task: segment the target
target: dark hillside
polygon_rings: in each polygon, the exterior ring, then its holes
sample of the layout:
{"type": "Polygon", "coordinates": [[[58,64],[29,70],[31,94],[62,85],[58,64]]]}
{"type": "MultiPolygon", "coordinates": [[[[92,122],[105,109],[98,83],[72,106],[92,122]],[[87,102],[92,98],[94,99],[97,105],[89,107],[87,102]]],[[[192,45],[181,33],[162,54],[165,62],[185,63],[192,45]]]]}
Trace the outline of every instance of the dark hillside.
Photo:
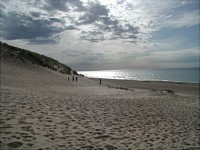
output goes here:
{"type": "MultiPolygon", "coordinates": [[[[38,53],[33,52],[23,49],[8,45],[8,44],[0,42],[0,49],[1,53],[0,54],[1,60],[4,59],[15,59],[20,61],[24,63],[29,62],[33,64],[36,64],[59,72],[65,74],[71,74],[69,73],[73,70],[71,68],[66,65],[61,63],[56,60],[46,56],[38,54],[38,53]]],[[[74,70],[74,74],[77,74],[76,70],[75,72],[74,70]]]]}

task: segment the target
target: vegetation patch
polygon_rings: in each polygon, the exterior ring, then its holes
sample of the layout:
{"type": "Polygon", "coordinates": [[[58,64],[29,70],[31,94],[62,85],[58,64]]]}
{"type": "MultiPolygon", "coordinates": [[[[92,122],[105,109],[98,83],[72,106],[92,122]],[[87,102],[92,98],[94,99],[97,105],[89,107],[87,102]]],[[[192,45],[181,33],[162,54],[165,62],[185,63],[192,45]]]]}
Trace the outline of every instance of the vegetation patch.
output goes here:
{"type": "Polygon", "coordinates": [[[113,88],[123,90],[128,90],[130,89],[126,88],[118,86],[117,87],[113,86],[108,86],[108,88],[113,88]]]}
{"type": "Polygon", "coordinates": [[[55,71],[59,72],[63,74],[71,74],[69,73],[73,72],[73,74],[77,75],[77,73],[76,71],[72,71],[72,69],[66,65],[61,63],[54,59],[43,55],[23,49],[22,49],[0,42],[1,46],[0,45],[1,51],[1,59],[6,59],[13,58],[20,61],[25,63],[26,62],[31,62],[32,64],[36,64],[41,66],[46,67],[55,71]]]}
{"type": "Polygon", "coordinates": [[[165,89],[167,90],[162,90],[161,93],[165,93],[174,94],[176,93],[174,91],[170,89],[165,89]]]}
{"type": "Polygon", "coordinates": [[[16,141],[8,143],[8,146],[11,148],[17,148],[23,145],[23,143],[19,141],[16,141]]]}

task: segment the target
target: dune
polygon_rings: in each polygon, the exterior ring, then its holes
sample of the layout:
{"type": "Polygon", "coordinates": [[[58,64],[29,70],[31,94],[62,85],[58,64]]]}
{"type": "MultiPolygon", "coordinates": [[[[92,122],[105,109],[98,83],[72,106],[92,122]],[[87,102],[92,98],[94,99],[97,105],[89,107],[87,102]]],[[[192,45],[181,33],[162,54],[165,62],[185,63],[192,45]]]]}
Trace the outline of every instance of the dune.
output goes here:
{"type": "Polygon", "coordinates": [[[73,83],[72,76],[50,68],[39,65],[30,61],[22,61],[13,57],[6,58],[2,56],[1,63],[1,106],[0,129],[1,134],[0,145],[1,149],[33,149],[37,150],[62,149],[74,150],[75,149],[84,149],[88,150],[92,149],[111,150],[117,149],[121,150],[126,149],[196,149],[200,149],[199,136],[200,132],[199,123],[199,84],[180,83],[146,82],[114,80],[102,80],[102,84],[100,87],[98,79],[89,79],[77,75],[78,81],[73,83]],[[175,92],[167,91],[169,89],[175,92]]]}

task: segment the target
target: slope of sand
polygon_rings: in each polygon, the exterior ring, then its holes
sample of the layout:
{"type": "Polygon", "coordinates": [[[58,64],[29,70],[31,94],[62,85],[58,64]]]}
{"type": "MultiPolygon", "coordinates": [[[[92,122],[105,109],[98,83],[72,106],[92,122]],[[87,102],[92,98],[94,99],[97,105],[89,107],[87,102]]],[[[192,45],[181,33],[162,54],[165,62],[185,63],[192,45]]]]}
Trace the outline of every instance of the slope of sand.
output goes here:
{"type": "Polygon", "coordinates": [[[41,67],[28,64],[8,62],[1,62],[1,96],[0,111],[1,115],[0,120],[0,144],[2,149],[34,149],[38,150],[65,149],[71,150],[78,149],[97,149],[101,150],[128,149],[200,149],[199,136],[200,132],[199,123],[199,96],[197,84],[177,84],[174,86],[174,83],[136,82],[127,82],[112,80],[103,80],[103,84],[100,86],[97,81],[79,77],[78,82],[72,82],[70,77],[70,81],[66,80],[68,76],[57,73],[41,67]],[[175,94],[165,92],[161,93],[160,90],[173,89],[175,94]],[[169,87],[177,87],[174,89],[169,87]]]}

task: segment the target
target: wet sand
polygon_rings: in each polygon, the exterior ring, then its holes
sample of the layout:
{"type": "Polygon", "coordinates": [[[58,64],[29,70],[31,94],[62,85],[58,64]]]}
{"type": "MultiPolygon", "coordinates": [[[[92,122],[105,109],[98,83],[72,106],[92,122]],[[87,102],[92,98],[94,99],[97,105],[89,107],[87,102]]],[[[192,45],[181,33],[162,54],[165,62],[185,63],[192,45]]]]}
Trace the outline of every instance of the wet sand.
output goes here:
{"type": "Polygon", "coordinates": [[[102,86],[99,85],[98,79],[88,79],[83,77],[79,77],[77,82],[73,82],[70,75],[70,81],[67,80],[68,76],[31,64],[18,63],[14,63],[10,61],[1,62],[1,75],[0,132],[0,141],[1,149],[27,149],[42,150],[61,149],[65,150],[84,149],[88,150],[93,149],[111,150],[118,149],[120,150],[127,149],[200,149],[199,136],[200,132],[199,111],[199,85],[195,84],[160,82],[142,82],[134,81],[102,80],[102,86]],[[168,89],[176,93],[165,91],[168,89]]]}

